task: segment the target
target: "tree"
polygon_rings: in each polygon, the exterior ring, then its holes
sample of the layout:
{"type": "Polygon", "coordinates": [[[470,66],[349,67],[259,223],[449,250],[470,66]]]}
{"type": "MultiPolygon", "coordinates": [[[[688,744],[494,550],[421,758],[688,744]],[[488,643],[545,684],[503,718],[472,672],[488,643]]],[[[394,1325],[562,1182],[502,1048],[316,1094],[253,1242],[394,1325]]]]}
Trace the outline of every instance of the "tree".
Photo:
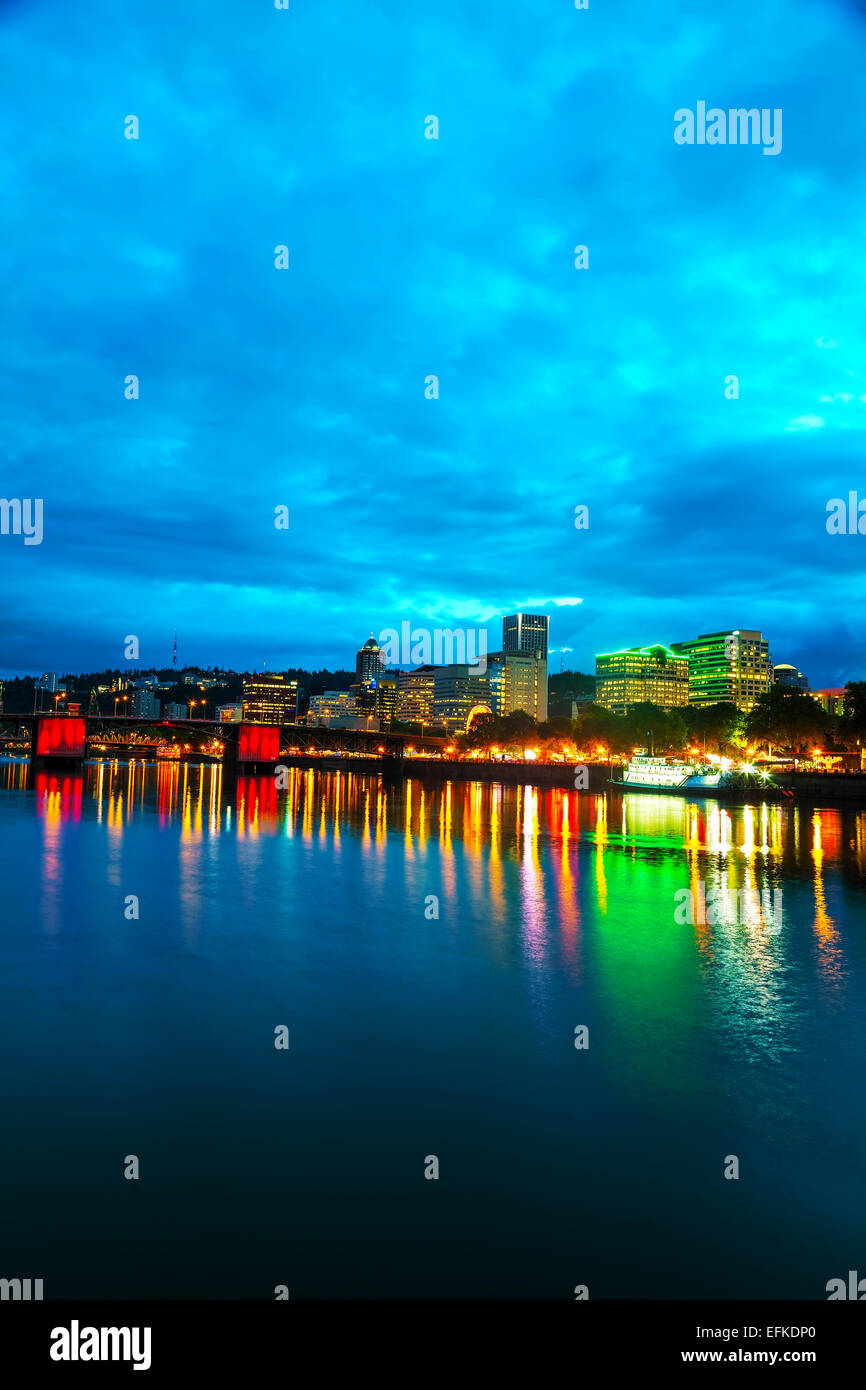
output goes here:
{"type": "Polygon", "coordinates": [[[591,703],[581,712],[576,723],[575,739],[584,750],[594,749],[600,746],[612,752],[626,751],[633,741],[627,726],[626,718],[616,714],[604,707],[591,703]]]}
{"type": "Polygon", "coordinates": [[[499,722],[499,730],[500,740],[504,747],[522,750],[525,754],[526,748],[537,739],[537,724],[535,719],[523,710],[515,710],[501,718],[499,722]]]}
{"type": "Polygon", "coordinates": [[[722,754],[726,749],[743,747],[745,743],[745,721],[742,714],[733,703],[720,702],[715,704],[701,707],[689,706],[684,711],[689,740],[705,751],[722,754]]]}
{"type": "Polygon", "coordinates": [[[816,700],[809,694],[798,689],[775,685],[770,691],[761,695],[746,719],[746,732],[748,737],[767,744],[789,749],[795,758],[826,738],[830,728],[830,720],[816,700]]]}
{"type": "Polygon", "coordinates": [[[571,739],[573,735],[573,723],[569,717],[556,715],[538,725],[538,736],[544,740],[552,740],[571,739]]]}
{"type": "Polygon", "coordinates": [[[843,711],[839,726],[840,734],[845,743],[855,746],[866,741],[866,681],[851,681],[846,685],[843,700],[843,711]]]}
{"type": "Polygon", "coordinates": [[[483,748],[487,748],[496,743],[496,731],[497,717],[491,713],[480,713],[473,721],[468,731],[457,736],[455,740],[456,744],[464,751],[483,748]]]}

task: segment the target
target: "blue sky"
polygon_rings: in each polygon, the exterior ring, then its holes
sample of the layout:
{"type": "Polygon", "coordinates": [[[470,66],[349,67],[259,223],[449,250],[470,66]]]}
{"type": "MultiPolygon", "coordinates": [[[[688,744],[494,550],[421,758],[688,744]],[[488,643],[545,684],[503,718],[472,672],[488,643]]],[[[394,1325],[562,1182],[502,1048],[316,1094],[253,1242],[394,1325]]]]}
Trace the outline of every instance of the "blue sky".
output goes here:
{"type": "Polygon", "coordinates": [[[861,635],[866,537],[826,534],[827,499],[866,489],[866,318],[866,12],[853,0],[668,3],[483,0],[294,0],[288,13],[263,0],[153,0],[139,8],[92,0],[82,9],[24,0],[0,5],[0,268],[4,299],[0,345],[0,496],[44,499],[44,543],[0,535],[0,672],[121,666],[123,637],[139,636],[143,664],[168,664],[176,628],[181,662],[242,666],[347,665],[369,632],[399,625],[488,627],[494,650],[503,613],[547,603],[553,647],[570,647],[565,663],[592,670],[594,652],[736,626],[762,628],[776,660],[798,663],[818,686],[866,675],[861,635]],[[674,144],[674,111],[707,105],[782,108],[783,151],[674,144]],[[573,247],[589,245],[590,269],[575,271],[573,247]],[[139,116],[140,140],[123,139],[126,115],[139,116]],[[140,400],[124,400],[123,381],[139,375],[140,400]],[[589,530],[574,530],[574,507],[589,506],[589,530]],[[290,247],[290,270],[273,268],[278,244],[290,247]],[[273,528],[277,505],[290,507],[289,531],[273,528]],[[427,374],[439,376],[440,399],[424,399],[427,374]],[[724,399],[727,375],[739,376],[739,400],[724,399]],[[439,141],[423,138],[429,114],[440,119],[439,141]]]}

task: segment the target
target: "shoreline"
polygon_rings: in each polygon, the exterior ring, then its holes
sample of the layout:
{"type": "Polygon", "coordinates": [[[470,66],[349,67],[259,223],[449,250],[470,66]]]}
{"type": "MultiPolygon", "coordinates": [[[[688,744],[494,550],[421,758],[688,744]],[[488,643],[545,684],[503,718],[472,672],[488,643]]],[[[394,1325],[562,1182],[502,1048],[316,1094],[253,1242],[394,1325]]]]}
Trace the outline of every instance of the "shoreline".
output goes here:
{"type": "MultiPolygon", "coordinates": [[[[432,783],[469,782],[508,786],[529,786],[544,790],[574,790],[574,768],[570,765],[535,764],[427,759],[394,759],[384,758],[291,755],[280,758],[280,765],[305,771],[352,773],[359,776],[380,776],[389,781],[415,780],[432,783]]],[[[866,773],[828,773],[799,772],[786,774],[774,786],[789,788],[795,795],[783,804],[820,804],[824,802],[866,805],[866,773]]],[[[596,794],[605,790],[618,791],[615,779],[611,779],[611,766],[606,763],[586,764],[589,784],[585,790],[596,794]]],[[[682,792],[621,788],[621,794],[630,790],[633,795],[654,795],[692,800],[728,800],[733,798],[682,792]]],[[[88,759],[81,766],[110,762],[143,766],[174,766],[173,760],[102,758],[88,759]]],[[[193,758],[177,761],[192,766],[221,766],[219,760],[193,758]]],[[[0,755],[0,762],[28,762],[27,754],[0,755]]],[[[735,799],[764,800],[757,790],[752,799],[747,792],[735,799]]]]}

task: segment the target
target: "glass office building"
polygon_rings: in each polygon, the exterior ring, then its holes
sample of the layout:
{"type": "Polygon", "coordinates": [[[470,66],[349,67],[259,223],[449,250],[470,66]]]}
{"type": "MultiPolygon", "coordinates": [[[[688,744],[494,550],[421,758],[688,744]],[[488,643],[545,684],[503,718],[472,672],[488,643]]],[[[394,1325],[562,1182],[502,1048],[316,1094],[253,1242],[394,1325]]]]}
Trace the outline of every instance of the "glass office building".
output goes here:
{"type": "Polygon", "coordinates": [[[616,713],[625,714],[631,705],[647,702],[669,709],[688,705],[690,692],[689,673],[689,659],[663,644],[654,644],[642,647],[632,647],[596,656],[596,702],[616,713]]]}

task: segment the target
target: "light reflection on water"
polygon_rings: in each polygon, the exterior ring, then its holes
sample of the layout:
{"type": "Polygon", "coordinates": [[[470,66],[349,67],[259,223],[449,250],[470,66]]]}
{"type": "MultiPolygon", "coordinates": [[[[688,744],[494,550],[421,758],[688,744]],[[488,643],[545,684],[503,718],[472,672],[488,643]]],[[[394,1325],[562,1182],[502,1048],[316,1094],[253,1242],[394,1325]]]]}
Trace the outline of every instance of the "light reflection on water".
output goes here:
{"type": "MultiPolygon", "coordinates": [[[[859,931],[866,880],[866,810],[777,804],[732,805],[637,793],[607,794],[457,782],[437,785],[292,769],[284,791],[268,776],[228,780],[219,766],[88,764],[81,775],[42,772],[30,786],[26,763],[0,763],[0,835],[17,833],[22,856],[35,854],[38,890],[25,907],[44,943],[61,943],[75,917],[69,903],[159,891],[160,923],[120,938],[131,1028],[165,988],[182,1007],[196,1007],[203,960],[216,996],[199,1028],[210,1029],[212,1011],[222,1009],[227,1063],[252,1028],[236,1000],[279,986],[302,1012],[309,994],[310,1030],[352,1028],[365,1062],[358,1075],[384,1095],[399,1084],[398,1058],[406,1047],[442,1105],[460,1074],[478,1089],[475,1147],[494,1142],[498,1114],[527,1088],[537,1125],[554,1147],[577,1120],[588,1132],[636,1134],[658,1126],[652,1144],[727,1148],[736,1133],[761,1146],[752,1162],[771,1173],[803,1144],[801,1168],[778,1169],[779,1200],[804,1201],[822,1142],[841,1153],[851,1144],[858,1085],[850,1064],[866,1044],[866,1020],[854,982],[862,976],[864,944],[859,931]],[[735,896],[740,915],[678,923],[674,908],[684,889],[694,903],[718,889],[735,896]],[[578,1023],[590,1026],[591,1046],[576,1093],[572,1033],[578,1023]],[[419,1052],[413,1009],[433,1032],[436,1045],[419,1052]],[[766,906],[781,891],[783,907],[779,928],[766,906]],[[394,1042],[386,1055],[376,1051],[379,1030],[394,1042]],[[154,964],[151,939],[173,954],[154,964]],[[424,916],[429,894],[439,899],[438,917],[424,916]],[[440,1078],[433,1068],[439,1050],[448,1061],[440,1078]]],[[[594,1172],[610,1172],[611,1204],[622,1202],[623,1150],[579,1140],[594,1172]]],[[[576,1201],[563,1155],[559,1202],[576,1201]]],[[[206,1092],[210,1072],[183,1071],[178,1076],[206,1092]]],[[[27,964],[37,978],[49,959],[34,952],[27,964]]],[[[254,1090],[262,1084],[255,1071],[236,1083],[254,1090]]],[[[326,1093],[334,1078],[325,1067],[317,1086],[326,1093]]],[[[541,1143],[529,1127],[529,1153],[541,1143]]],[[[685,1205],[702,1199],[689,1188],[685,1205]]]]}
{"type": "MultiPolygon", "coordinates": [[[[810,882],[813,896],[811,918],[823,974],[839,981],[842,968],[838,936],[825,885],[826,875],[842,869],[857,878],[866,874],[866,810],[798,807],[779,804],[732,805],[652,794],[601,795],[564,790],[452,782],[432,787],[413,780],[394,784],[346,772],[328,773],[290,769],[288,789],[278,792],[273,777],[243,777],[225,786],[220,766],[126,764],[88,764],[82,774],[39,772],[31,788],[43,829],[43,878],[54,883],[60,871],[63,823],[81,821],[84,807],[118,841],[141,814],[156,814],[161,829],[179,828],[181,844],[190,845],[225,834],[249,844],[262,835],[326,843],[335,855],[347,830],[358,837],[364,854],[381,854],[387,841],[400,831],[406,860],[411,862],[435,844],[446,899],[457,891],[454,867],[457,844],[472,897],[485,900],[495,919],[504,919],[504,862],[520,864],[519,883],[527,952],[540,960],[555,908],[563,934],[573,947],[581,910],[576,850],[591,845],[594,907],[604,916],[610,911],[608,878],[614,858],[639,870],[656,866],[679,870],[682,882],[745,891],[758,903],[763,890],[790,876],[810,882]]],[[[26,762],[0,760],[0,789],[27,791],[30,775],[26,762]]],[[[709,943],[703,931],[694,938],[703,953],[709,943]]],[[[747,925],[761,926],[759,909],[747,925]]]]}
{"type": "MultiPolygon", "coordinates": [[[[42,828],[42,874],[47,929],[54,925],[63,879],[63,825],[91,815],[106,829],[110,881],[119,883],[118,845],[142,814],[155,815],[162,830],[180,837],[179,882],[187,929],[194,933],[202,926],[198,870],[207,843],[227,835],[236,840],[242,878],[257,868],[255,845],[260,836],[294,838],[338,857],[347,832],[360,841],[363,874],[372,893],[385,881],[375,866],[399,835],[408,884],[421,881],[427,857],[435,858],[436,890],[445,911],[470,902],[477,916],[490,918],[487,946],[518,914],[523,955],[530,966],[554,963],[579,979],[582,959],[581,924],[586,917],[625,934],[615,951],[608,930],[597,935],[598,964],[633,962],[659,983],[659,954],[687,950],[706,980],[712,971],[728,1010],[739,1010],[738,1028],[759,1033],[765,1045],[784,1050],[786,945],[794,921],[811,929],[815,983],[842,990],[848,975],[828,883],[841,873],[859,879],[866,868],[866,811],[769,804],[731,805],[651,794],[596,795],[565,790],[450,782],[432,787],[416,781],[388,784],[369,776],[291,769],[287,790],[277,791],[273,776],[249,777],[224,785],[220,766],[120,764],[88,764],[82,774],[39,772],[32,787],[42,828]],[[740,894],[740,920],[674,929],[673,894],[686,885],[696,893],[699,884],[740,894]],[[792,921],[775,937],[767,927],[761,896],[785,886],[792,921]],[[802,889],[792,901],[791,883],[802,889]]],[[[29,775],[26,762],[0,763],[0,787],[25,791],[29,775]]]]}

